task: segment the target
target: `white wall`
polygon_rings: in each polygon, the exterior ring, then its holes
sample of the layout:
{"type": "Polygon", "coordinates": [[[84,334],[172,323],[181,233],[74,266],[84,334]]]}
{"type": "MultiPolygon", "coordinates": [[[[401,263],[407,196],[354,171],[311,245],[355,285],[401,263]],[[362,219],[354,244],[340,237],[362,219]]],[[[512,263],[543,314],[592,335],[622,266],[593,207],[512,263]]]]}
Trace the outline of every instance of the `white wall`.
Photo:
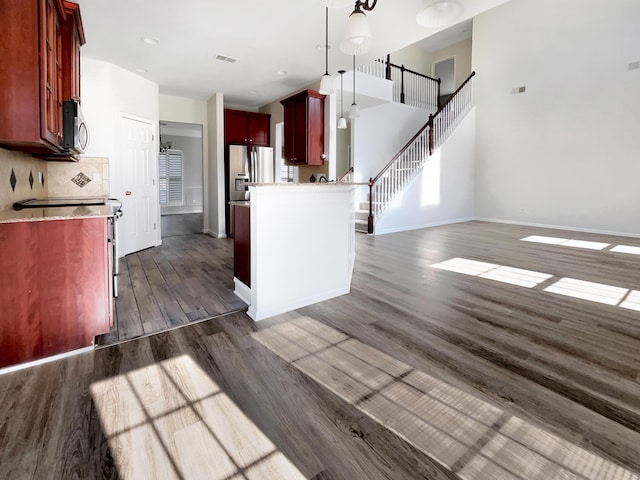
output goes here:
{"type": "Polygon", "coordinates": [[[205,135],[207,139],[207,158],[205,170],[205,221],[204,230],[211,235],[222,238],[226,237],[225,214],[224,164],[224,111],[223,96],[220,92],[207,99],[207,129],[205,135]]]}
{"type": "Polygon", "coordinates": [[[475,173],[474,169],[475,133],[475,109],[472,109],[456,128],[442,146],[436,150],[423,169],[391,204],[375,224],[375,233],[380,234],[427,227],[449,223],[470,220],[475,216],[474,193],[475,173]]]}
{"type": "Polygon", "coordinates": [[[589,2],[588,8],[582,0],[513,0],[476,18],[474,22],[473,45],[473,66],[476,71],[475,92],[477,111],[476,154],[477,160],[476,213],[481,218],[635,235],[640,235],[640,189],[637,182],[640,177],[640,70],[628,70],[628,63],[640,60],[640,30],[638,26],[640,3],[636,0],[614,0],[610,2],[589,2]],[[526,93],[512,95],[511,89],[526,85],[526,93]]]}
{"type": "MultiPolygon", "coordinates": [[[[83,57],[81,61],[81,82],[82,108],[90,135],[90,141],[85,156],[90,157],[105,157],[109,159],[110,182],[110,195],[119,196],[126,186],[122,181],[129,172],[128,166],[120,163],[118,129],[121,114],[125,114],[150,122],[153,127],[153,140],[152,151],[158,152],[159,96],[159,88],[157,84],[110,63],[83,57]]],[[[156,202],[150,215],[156,219],[154,223],[160,225],[160,210],[156,202]]],[[[152,159],[152,173],[157,181],[158,174],[157,163],[157,154],[152,159]]],[[[130,227],[126,224],[133,216],[124,216],[121,222],[125,222],[119,231],[127,231],[130,227]]],[[[158,227],[155,242],[156,246],[161,243],[160,230],[158,227]]]]}
{"type": "Polygon", "coordinates": [[[368,182],[370,177],[375,177],[380,171],[428,121],[428,115],[426,111],[421,109],[396,103],[388,103],[374,107],[360,110],[360,117],[350,122],[353,133],[354,175],[357,182],[368,182]]]}

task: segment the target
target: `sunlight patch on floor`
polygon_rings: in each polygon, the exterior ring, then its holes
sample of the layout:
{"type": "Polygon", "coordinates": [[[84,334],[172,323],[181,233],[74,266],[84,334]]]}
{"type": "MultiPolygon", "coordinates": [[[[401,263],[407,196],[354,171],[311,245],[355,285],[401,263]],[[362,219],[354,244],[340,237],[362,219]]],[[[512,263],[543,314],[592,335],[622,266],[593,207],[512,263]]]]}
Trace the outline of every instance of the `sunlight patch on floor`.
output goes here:
{"type": "Polygon", "coordinates": [[[300,317],[253,333],[252,337],[305,374],[465,480],[525,479],[542,480],[557,478],[584,480],[640,480],[640,476],[624,468],[505,411],[494,405],[394,358],[309,317],[300,317]]]}
{"type": "Polygon", "coordinates": [[[553,284],[543,289],[548,292],[572,297],[610,305],[618,305],[628,292],[628,289],[608,285],[604,284],[569,278],[563,278],[553,284]]]}
{"type": "Polygon", "coordinates": [[[148,478],[159,479],[209,479],[213,480],[283,478],[306,479],[296,468],[243,412],[189,356],[184,355],[94,383],[89,387],[99,414],[102,427],[118,469],[119,477],[124,480],[148,478]]]}
{"type": "Polygon", "coordinates": [[[617,245],[611,249],[612,252],[623,253],[638,255],[640,255],[640,247],[624,245],[617,245]]]}
{"type": "MultiPolygon", "coordinates": [[[[555,237],[533,235],[520,239],[523,241],[553,245],[557,245],[596,250],[601,250],[605,249],[611,245],[610,243],[588,241],[555,237]]],[[[621,253],[640,255],[640,247],[625,245],[616,245],[609,249],[610,252],[621,253]]]]}
{"type": "Polygon", "coordinates": [[[552,275],[533,271],[477,261],[461,258],[454,258],[443,262],[431,265],[434,268],[450,271],[511,284],[528,288],[534,287],[552,277],[552,275]]]}
{"type": "Polygon", "coordinates": [[[521,241],[558,245],[566,246],[570,247],[597,250],[602,250],[611,245],[608,243],[579,240],[569,239],[554,237],[550,237],[533,235],[528,237],[522,238],[521,241]]]}

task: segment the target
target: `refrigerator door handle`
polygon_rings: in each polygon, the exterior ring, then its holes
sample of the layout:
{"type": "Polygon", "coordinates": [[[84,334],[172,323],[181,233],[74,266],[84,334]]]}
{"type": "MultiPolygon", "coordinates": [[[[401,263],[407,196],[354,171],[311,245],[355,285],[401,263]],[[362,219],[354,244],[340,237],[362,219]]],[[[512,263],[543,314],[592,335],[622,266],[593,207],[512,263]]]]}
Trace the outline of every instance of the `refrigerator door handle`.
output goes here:
{"type": "Polygon", "coordinates": [[[251,152],[252,164],[252,182],[256,183],[259,181],[257,177],[258,175],[258,171],[257,154],[254,148],[251,152]]]}

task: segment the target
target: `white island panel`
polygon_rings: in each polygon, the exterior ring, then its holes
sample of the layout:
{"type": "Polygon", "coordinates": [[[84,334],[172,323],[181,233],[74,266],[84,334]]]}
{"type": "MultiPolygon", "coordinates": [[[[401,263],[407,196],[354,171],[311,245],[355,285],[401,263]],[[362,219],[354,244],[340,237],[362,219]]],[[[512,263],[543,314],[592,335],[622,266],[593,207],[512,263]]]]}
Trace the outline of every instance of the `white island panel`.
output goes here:
{"type": "Polygon", "coordinates": [[[355,241],[354,218],[355,186],[346,184],[314,184],[274,185],[250,185],[251,212],[251,303],[248,312],[249,316],[257,321],[337,296],[349,293],[355,257],[355,241]]]}

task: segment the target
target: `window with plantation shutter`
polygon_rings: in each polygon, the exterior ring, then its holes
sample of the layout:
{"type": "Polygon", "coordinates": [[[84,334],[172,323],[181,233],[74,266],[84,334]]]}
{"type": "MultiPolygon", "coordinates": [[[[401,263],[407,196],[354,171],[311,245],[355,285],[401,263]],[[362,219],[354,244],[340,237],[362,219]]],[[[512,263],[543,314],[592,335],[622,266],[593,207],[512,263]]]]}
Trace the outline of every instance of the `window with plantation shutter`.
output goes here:
{"type": "Polygon", "coordinates": [[[160,204],[170,206],[183,206],[183,150],[169,149],[159,154],[159,195],[160,204]]]}

